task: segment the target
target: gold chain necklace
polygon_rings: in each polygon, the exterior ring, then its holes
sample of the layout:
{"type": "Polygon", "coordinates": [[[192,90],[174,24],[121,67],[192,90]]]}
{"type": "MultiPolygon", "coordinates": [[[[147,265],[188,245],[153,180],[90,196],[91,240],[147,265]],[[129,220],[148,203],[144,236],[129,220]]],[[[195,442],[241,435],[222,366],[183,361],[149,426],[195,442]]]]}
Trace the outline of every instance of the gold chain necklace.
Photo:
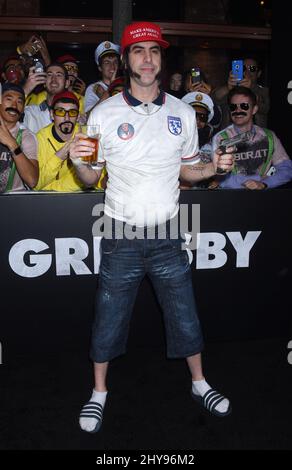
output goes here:
{"type": "Polygon", "coordinates": [[[156,114],[162,107],[162,105],[161,105],[156,109],[152,112],[148,113],[146,113],[138,112],[133,106],[129,105],[130,108],[136,113],[140,115],[146,116],[150,116],[156,114]]]}

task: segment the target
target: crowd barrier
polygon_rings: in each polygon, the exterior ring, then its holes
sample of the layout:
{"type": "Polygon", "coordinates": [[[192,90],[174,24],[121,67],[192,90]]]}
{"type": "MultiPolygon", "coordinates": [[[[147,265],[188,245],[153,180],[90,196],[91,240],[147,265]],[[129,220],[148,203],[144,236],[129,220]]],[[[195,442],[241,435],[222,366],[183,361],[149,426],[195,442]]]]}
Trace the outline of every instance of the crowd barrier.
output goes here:
{"type": "MultiPolygon", "coordinates": [[[[1,233],[0,268],[1,275],[0,326],[0,341],[3,354],[19,354],[24,351],[35,352],[87,347],[89,341],[96,287],[98,283],[99,249],[99,237],[92,235],[92,228],[98,217],[96,208],[103,203],[103,192],[89,192],[81,194],[45,193],[10,194],[0,196],[1,233]]],[[[213,191],[203,190],[181,191],[180,205],[191,214],[200,215],[200,243],[197,249],[189,252],[192,265],[193,283],[204,334],[207,340],[229,340],[250,339],[284,335],[290,327],[292,235],[290,220],[291,194],[290,188],[260,191],[222,190],[213,191]]],[[[162,316],[150,283],[146,278],[140,288],[133,314],[128,348],[160,346],[163,340],[163,327],[162,316]]]]}

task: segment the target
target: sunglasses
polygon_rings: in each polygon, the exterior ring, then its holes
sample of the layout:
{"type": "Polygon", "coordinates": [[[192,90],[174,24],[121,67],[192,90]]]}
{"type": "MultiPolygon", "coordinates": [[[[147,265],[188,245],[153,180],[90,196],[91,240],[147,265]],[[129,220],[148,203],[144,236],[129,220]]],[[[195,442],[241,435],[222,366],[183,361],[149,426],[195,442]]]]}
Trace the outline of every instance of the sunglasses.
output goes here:
{"type": "Polygon", "coordinates": [[[79,113],[78,110],[74,109],[64,110],[66,109],[61,108],[57,108],[53,110],[53,112],[56,116],[61,117],[65,117],[67,113],[69,116],[70,117],[77,117],[79,113]]]}
{"type": "Polygon", "coordinates": [[[65,65],[65,69],[66,68],[68,72],[74,72],[78,73],[78,67],[73,65],[65,65]]]}
{"type": "Polygon", "coordinates": [[[250,72],[256,72],[258,69],[258,67],[254,65],[247,65],[249,66],[244,65],[243,68],[244,72],[247,68],[250,72]]]}
{"type": "Polygon", "coordinates": [[[250,104],[248,103],[238,103],[240,104],[231,103],[230,105],[229,103],[229,108],[231,112],[234,112],[238,107],[242,110],[245,111],[249,110],[250,106],[250,104]]]}
{"type": "Polygon", "coordinates": [[[208,120],[208,114],[202,113],[196,111],[196,117],[201,121],[206,123],[208,120]]]}

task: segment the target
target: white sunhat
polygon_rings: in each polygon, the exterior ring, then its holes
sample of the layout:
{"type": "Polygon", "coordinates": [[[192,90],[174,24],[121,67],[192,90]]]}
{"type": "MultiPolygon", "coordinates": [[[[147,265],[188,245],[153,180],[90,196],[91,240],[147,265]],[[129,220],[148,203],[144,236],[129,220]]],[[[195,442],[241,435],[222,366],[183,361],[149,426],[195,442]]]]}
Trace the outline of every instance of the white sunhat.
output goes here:
{"type": "Polygon", "coordinates": [[[98,66],[99,64],[100,66],[100,58],[105,55],[110,53],[120,55],[120,46],[109,41],[105,41],[101,43],[100,43],[98,47],[96,48],[95,53],[95,60],[98,66]]]}
{"type": "Polygon", "coordinates": [[[201,107],[205,109],[209,112],[208,117],[208,121],[209,123],[212,119],[214,115],[214,105],[213,101],[210,97],[210,96],[204,93],[200,92],[191,92],[184,95],[181,99],[181,100],[190,105],[194,107],[195,106],[201,107]]]}

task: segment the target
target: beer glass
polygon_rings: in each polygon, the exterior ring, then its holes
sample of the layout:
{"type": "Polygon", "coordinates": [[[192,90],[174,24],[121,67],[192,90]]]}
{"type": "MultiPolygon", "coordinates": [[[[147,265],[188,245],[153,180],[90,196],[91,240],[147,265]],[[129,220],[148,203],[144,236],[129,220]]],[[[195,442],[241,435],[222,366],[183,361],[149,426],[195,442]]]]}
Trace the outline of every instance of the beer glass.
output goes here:
{"type": "Polygon", "coordinates": [[[91,155],[83,157],[81,157],[81,160],[89,165],[93,167],[97,165],[98,153],[99,142],[100,136],[100,126],[98,125],[82,125],[81,127],[82,133],[88,136],[88,141],[92,142],[95,146],[91,155]]]}

